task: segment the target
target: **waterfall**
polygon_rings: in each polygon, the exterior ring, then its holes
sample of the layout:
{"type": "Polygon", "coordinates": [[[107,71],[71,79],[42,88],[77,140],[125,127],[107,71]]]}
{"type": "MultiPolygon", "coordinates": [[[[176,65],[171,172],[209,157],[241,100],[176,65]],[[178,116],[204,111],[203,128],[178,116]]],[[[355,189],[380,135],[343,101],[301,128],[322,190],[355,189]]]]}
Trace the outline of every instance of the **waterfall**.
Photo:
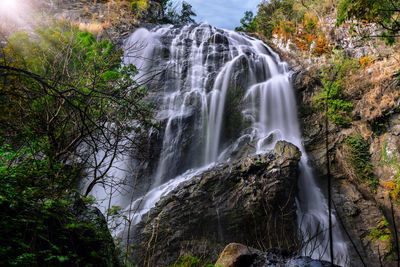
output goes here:
{"type": "MultiPolygon", "coordinates": [[[[286,140],[299,147],[303,154],[300,164],[299,193],[297,200],[299,231],[306,240],[321,229],[321,233],[304,248],[303,253],[316,258],[329,259],[328,216],[327,201],[315,182],[302,141],[297,115],[295,96],[291,84],[291,73],[286,63],[281,61],[278,55],[261,41],[237,32],[217,29],[205,24],[180,26],[158,26],[150,30],[140,28],[127,39],[124,46],[126,64],[132,63],[137,66],[139,73],[136,79],[149,88],[151,98],[157,106],[156,118],[164,128],[156,134],[160,142],[155,165],[147,171],[152,181],[148,192],[129,201],[126,196],[119,196],[118,200],[113,199],[113,205],[119,201],[119,205],[127,211],[134,209],[133,223],[139,222],[142,215],[152,208],[159,199],[167,194],[182,182],[187,180],[220,162],[226,162],[251,154],[263,153],[270,150],[278,140],[286,140]]],[[[336,264],[345,265],[348,249],[333,215],[333,233],[336,264]]],[[[124,232],[123,227],[118,227],[118,233],[124,232]]]]}

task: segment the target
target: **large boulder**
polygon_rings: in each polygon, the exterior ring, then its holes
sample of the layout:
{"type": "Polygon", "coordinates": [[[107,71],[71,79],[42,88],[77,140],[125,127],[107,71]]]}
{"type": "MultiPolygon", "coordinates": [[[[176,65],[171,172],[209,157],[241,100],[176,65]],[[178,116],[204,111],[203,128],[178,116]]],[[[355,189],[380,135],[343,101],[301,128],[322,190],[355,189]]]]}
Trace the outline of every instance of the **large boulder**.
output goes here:
{"type": "Polygon", "coordinates": [[[201,174],[182,184],[167,196],[161,199],[134,229],[132,237],[134,250],[132,256],[132,260],[141,266],[145,263],[151,266],[168,266],[173,263],[181,256],[185,254],[196,256],[208,262],[215,262],[220,251],[229,243],[238,242],[259,249],[276,246],[291,248],[297,244],[297,228],[295,199],[297,192],[298,165],[301,155],[299,149],[290,143],[279,141],[272,152],[239,160],[231,164],[219,165],[201,174]]]}
{"type": "Polygon", "coordinates": [[[217,261],[215,264],[216,266],[227,267],[235,267],[250,266],[254,261],[257,257],[260,251],[243,245],[238,243],[232,243],[227,245],[223,251],[219,256],[217,261]]]}

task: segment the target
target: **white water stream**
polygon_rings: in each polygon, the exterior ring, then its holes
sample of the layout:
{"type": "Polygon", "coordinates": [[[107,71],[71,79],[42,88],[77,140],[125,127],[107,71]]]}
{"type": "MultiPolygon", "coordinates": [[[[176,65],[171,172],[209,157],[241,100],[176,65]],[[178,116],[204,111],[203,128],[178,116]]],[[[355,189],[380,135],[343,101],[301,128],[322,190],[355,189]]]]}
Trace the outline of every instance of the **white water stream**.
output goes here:
{"type": "MultiPolygon", "coordinates": [[[[214,165],[218,161],[229,161],[245,145],[252,147],[252,153],[263,153],[271,149],[278,140],[286,140],[299,147],[302,152],[299,183],[298,211],[299,230],[306,240],[320,231],[323,231],[304,248],[303,253],[314,258],[330,259],[328,244],[328,214],[327,201],[315,182],[302,141],[297,116],[296,102],[290,79],[291,74],[286,63],[281,61],[278,55],[259,40],[232,31],[222,30],[204,24],[199,26],[189,25],[181,27],[173,26],[160,26],[152,30],[140,29],[133,33],[125,44],[125,62],[135,64],[139,70],[138,80],[142,82],[156,80],[149,83],[149,88],[156,96],[158,106],[157,119],[165,124],[162,133],[162,143],[157,166],[152,172],[153,185],[145,195],[131,200],[128,194],[113,194],[111,205],[108,202],[110,188],[99,186],[95,188],[95,195],[98,200],[105,200],[102,205],[104,212],[109,206],[121,206],[130,216],[134,224],[138,223],[143,215],[153,207],[158,200],[180,184],[214,165]],[[232,114],[225,114],[233,109],[239,110],[241,116],[246,123],[240,133],[229,140],[224,138],[228,132],[227,118],[232,114]],[[241,99],[234,104],[231,102],[235,97],[241,99]],[[236,93],[232,99],[234,87],[236,93]]],[[[346,265],[347,247],[341,236],[340,230],[333,215],[333,233],[336,264],[346,265]]],[[[117,164],[119,168],[114,168],[114,177],[125,177],[134,171],[122,168],[129,166],[127,158],[117,164]]],[[[116,228],[115,235],[125,231],[121,220],[121,225],[116,228]]],[[[238,122],[237,128],[244,126],[238,122]]]]}

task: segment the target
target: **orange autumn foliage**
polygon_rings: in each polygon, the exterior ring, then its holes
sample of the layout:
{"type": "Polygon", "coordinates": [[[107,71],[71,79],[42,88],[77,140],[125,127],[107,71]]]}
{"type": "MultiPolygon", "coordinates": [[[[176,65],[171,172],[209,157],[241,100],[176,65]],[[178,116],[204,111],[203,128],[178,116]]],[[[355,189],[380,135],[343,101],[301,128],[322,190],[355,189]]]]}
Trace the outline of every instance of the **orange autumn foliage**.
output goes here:
{"type": "Polygon", "coordinates": [[[397,200],[399,196],[400,190],[400,184],[396,181],[386,181],[382,183],[384,184],[383,185],[389,192],[387,193],[389,193],[392,199],[397,200]]]}
{"type": "Polygon", "coordinates": [[[330,52],[329,44],[329,40],[322,35],[318,35],[313,33],[309,33],[308,31],[304,31],[302,24],[295,26],[294,27],[293,23],[285,22],[287,23],[282,23],[273,30],[273,35],[282,40],[286,42],[290,40],[291,42],[295,44],[298,49],[302,51],[309,51],[318,56],[325,54],[330,52]],[[292,26],[295,30],[290,30],[292,26]]]}
{"type": "Polygon", "coordinates": [[[371,66],[372,62],[372,58],[368,56],[364,56],[366,57],[361,57],[359,60],[360,64],[363,69],[365,69],[371,66]]]}
{"type": "Polygon", "coordinates": [[[316,42],[316,46],[314,52],[319,56],[323,55],[321,54],[329,53],[330,51],[329,45],[329,41],[322,36],[321,35],[317,38],[316,42]]]}

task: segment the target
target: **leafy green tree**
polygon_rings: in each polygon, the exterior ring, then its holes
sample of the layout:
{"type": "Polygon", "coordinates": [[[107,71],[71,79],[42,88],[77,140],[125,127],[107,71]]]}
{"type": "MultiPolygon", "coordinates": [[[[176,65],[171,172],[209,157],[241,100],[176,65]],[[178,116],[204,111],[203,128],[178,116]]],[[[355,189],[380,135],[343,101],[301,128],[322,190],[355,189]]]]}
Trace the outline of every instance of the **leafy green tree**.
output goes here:
{"type": "Polygon", "coordinates": [[[139,138],[131,139],[132,133],[139,133],[151,126],[151,106],[144,101],[146,89],[135,82],[133,78],[137,73],[135,66],[122,64],[122,51],[116,50],[113,44],[107,41],[97,42],[95,36],[87,32],[80,32],[77,28],[59,23],[52,28],[38,28],[33,36],[23,32],[18,33],[8,39],[8,43],[1,51],[3,56],[0,61],[0,135],[15,147],[26,146],[29,140],[44,140],[45,145],[40,152],[49,160],[49,167],[54,164],[69,164],[72,168],[84,166],[93,169],[93,178],[89,190],[97,183],[101,182],[117,154],[137,148],[140,143],[139,138]],[[103,158],[93,156],[103,150],[103,158]]]}
{"type": "Polygon", "coordinates": [[[238,31],[251,32],[256,32],[257,30],[256,18],[253,13],[252,11],[246,11],[244,17],[240,20],[241,26],[238,27],[234,30],[238,31]]]}
{"type": "Polygon", "coordinates": [[[332,123],[343,126],[346,126],[350,124],[351,120],[349,116],[349,112],[353,109],[353,104],[343,99],[340,83],[337,80],[328,78],[328,74],[323,74],[322,80],[321,80],[324,87],[323,93],[317,97],[327,98],[328,112],[327,114],[332,123]]]}
{"type": "Polygon", "coordinates": [[[30,141],[28,146],[21,147],[17,150],[6,144],[0,145],[0,266],[118,266],[117,252],[107,228],[100,215],[91,212],[87,208],[85,202],[71,198],[71,172],[62,164],[52,164],[50,168],[48,158],[37,158],[44,146],[43,142],[36,142],[30,141]]]}
{"type": "Polygon", "coordinates": [[[351,122],[351,112],[353,108],[353,104],[347,100],[343,92],[345,88],[345,82],[349,72],[356,71],[359,67],[359,63],[351,58],[346,58],[338,51],[334,51],[330,60],[329,65],[321,69],[321,80],[323,87],[323,91],[314,98],[314,101],[317,107],[321,109],[327,104],[327,115],[330,121],[334,124],[347,127],[351,122]]]}
{"type": "Polygon", "coordinates": [[[390,43],[394,43],[396,37],[399,37],[400,25],[400,0],[343,0],[339,6],[337,16],[337,26],[348,20],[356,19],[378,24],[383,29],[382,33],[378,36],[383,38],[390,43]]]}
{"type": "Polygon", "coordinates": [[[193,17],[197,16],[193,9],[192,5],[191,5],[185,1],[182,2],[181,9],[180,13],[177,12],[178,6],[174,6],[173,1],[169,0],[160,0],[159,2],[162,7],[164,13],[163,16],[164,17],[162,21],[163,23],[178,24],[185,24],[196,23],[193,17]]]}
{"type": "Polygon", "coordinates": [[[164,11],[163,16],[165,15],[165,11],[172,5],[172,2],[169,0],[156,0],[156,2],[158,2],[162,8],[163,13],[164,11]]]}
{"type": "Polygon", "coordinates": [[[191,23],[195,23],[195,20],[191,17],[193,17],[197,16],[195,12],[192,9],[192,5],[184,1],[182,3],[181,13],[179,16],[179,22],[182,23],[186,24],[191,23]]]}

